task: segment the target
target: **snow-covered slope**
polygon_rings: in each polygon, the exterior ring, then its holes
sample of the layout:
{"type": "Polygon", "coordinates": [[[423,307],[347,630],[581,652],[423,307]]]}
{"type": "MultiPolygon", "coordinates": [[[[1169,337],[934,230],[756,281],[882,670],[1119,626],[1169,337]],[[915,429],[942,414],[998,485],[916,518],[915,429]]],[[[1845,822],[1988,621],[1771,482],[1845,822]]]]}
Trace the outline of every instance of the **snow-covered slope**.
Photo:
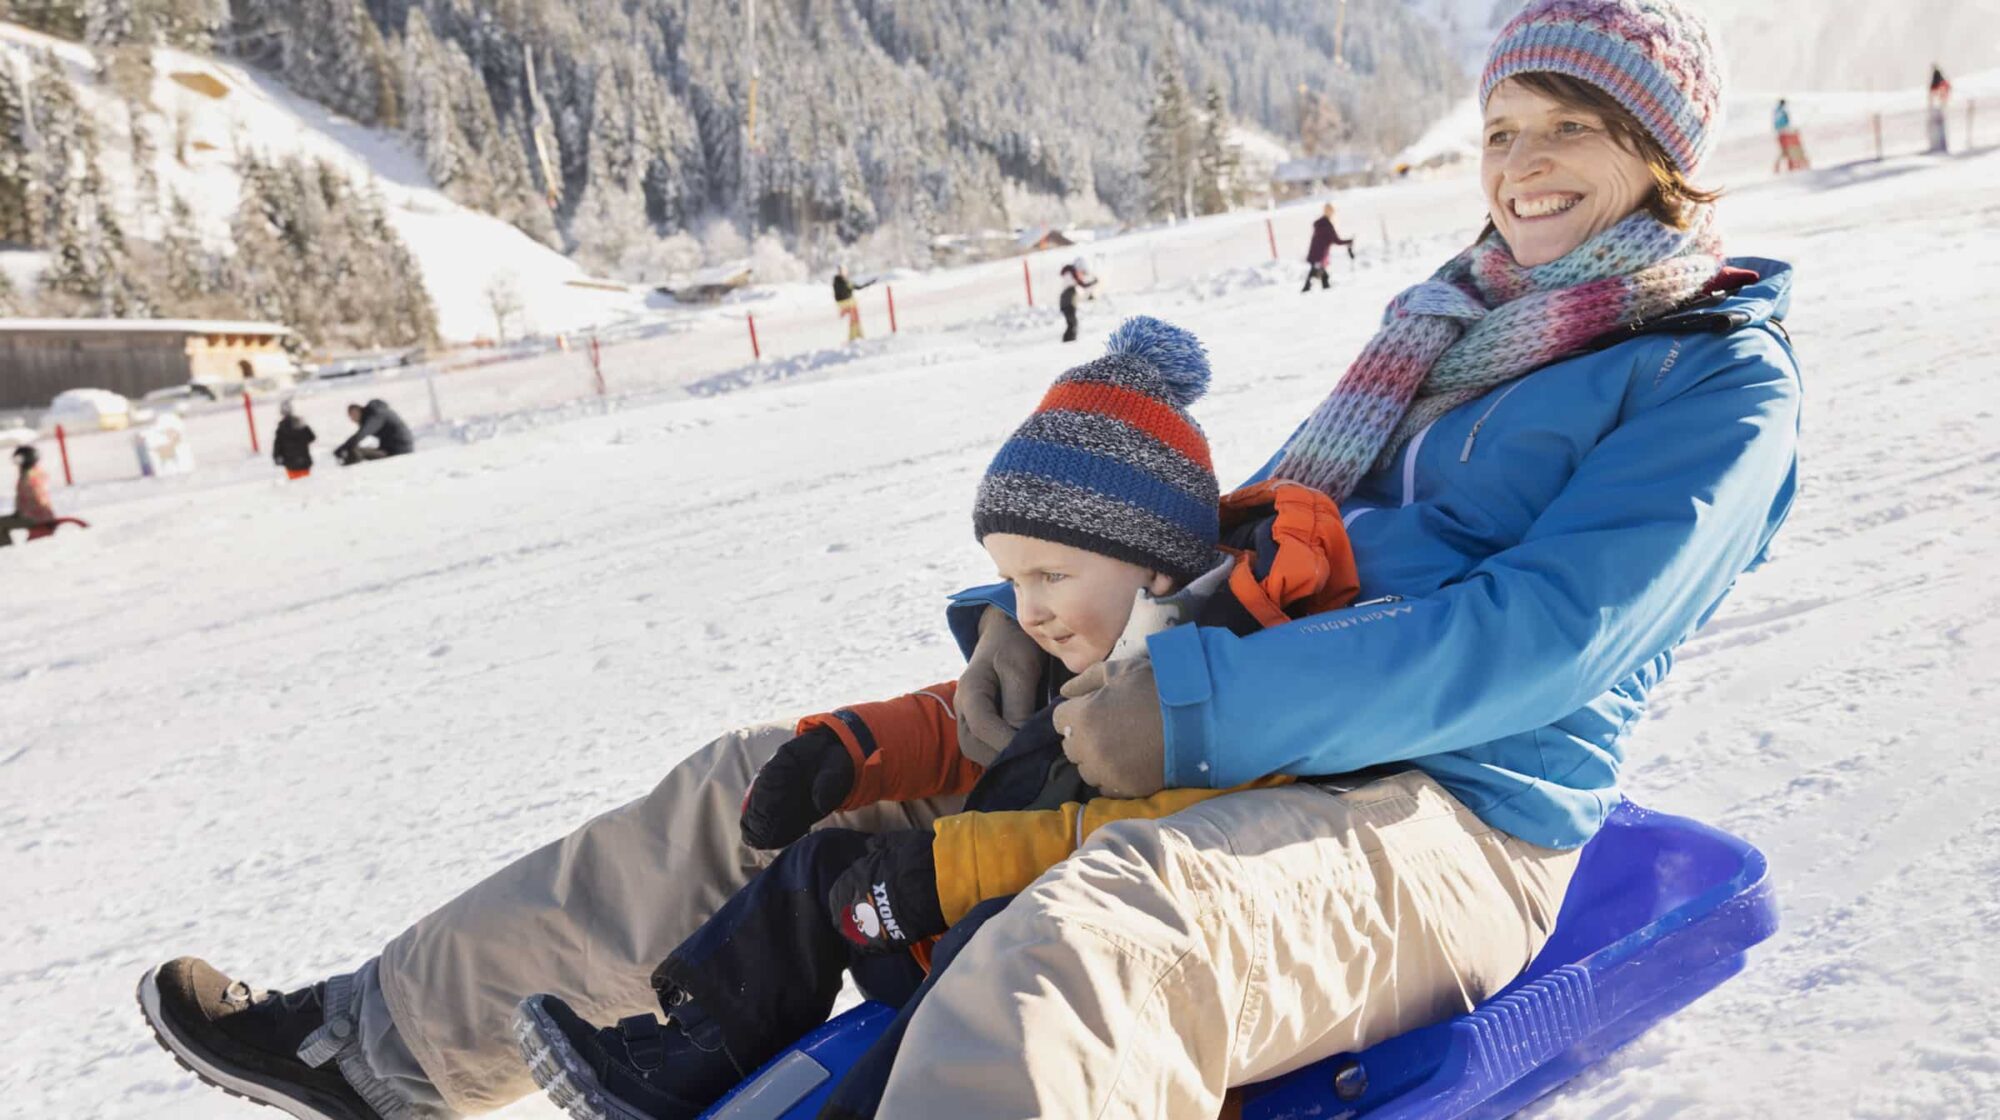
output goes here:
{"type": "MultiPolygon", "coordinates": [[[[1922,103],[1908,95],[1925,87],[1934,62],[1955,79],[1977,72],[2000,69],[2000,3],[1967,3],[1960,0],[1759,0],[1685,0],[1704,11],[1722,47],[1727,94],[1725,128],[1734,133],[1767,129],[1769,104],[1779,95],[1794,98],[1794,113],[1810,131],[1813,109],[1864,111],[1870,108],[1912,108],[1922,103]],[[1831,99],[1811,96],[1825,91],[1841,95],[1831,99]]],[[[1522,0],[1418,0],[1419,10],[1439,28],[1470,77],[1475,77],[1495,32],[1522,4],[1522,0]]],[[[1469,97],[1454,107],[1397,158],[1416,164],[1447,152],[1476,157],[1477,110],[1469,97]]]]}
{"type": "Polygon", "coordinates": [[[51,49],[63,60],[81,99],[97,118],[107,173],[118,195],[120,216],[145,236],[157,236],[170,191],[187,200],[207,241],[226,245],[241,189],[234,158],[238,151],[326,160],[357,182],[373,182],[385,197],[394,227],[416,256],[446,339],[464,341],[497,333],[487,289],[495,278],[507,278],[518,292],[528,321],[510,323],[511,330],[561,331],[638,314],[645,304],[638,295],[575,284],[588,278],[574,262],[497,219],[460,206],[443,196],[402,137],[357,125],[289,91],[269,74],[227,60],[164,48],[154,51],[153,110],[137,121],[151,135],[161,196],[142,206],[128,142],[132,124],[121,101],[99,79],[88,49],[0,21],[0,62],[25,63],[28,52],[51,49]]]}
{"type": "MultiPolygon", "coordinates": [[[[461,886],[592,814],[639,794],[675,759],[729,725],[819,708],[954,671],[940,596],[987,573],[965,513],[986,458],[1057,372],[1090,350],[1057,343],[1046,319],[1023,316],[869,343],[813,384],[550,414],[468,444],[432,439],[412,458],[282,485],[262,469],[191,488],[136,482],[86,492],[93,528],[7,554],[0,631],[0,884],[0,1113],[161,1120],[269,1115],[197,1086],[154,1047],[130,1000],[145,965],[191,951],[264,984],[292,984],[356,962],[461,886]]],[[[1991,205],[2000,152],[1953,160],[1908,159],[1741,186],[1724,204],[1735,251],[1792,259],[1800,280],[1790,325],[1806,370],[1804,494],[1771,564],[1744,579],[1723,612],[1689,644],[1630,748],[1633,796],[1737,830],[1768,851],[1786,926],[1732,982],[1532,1114],[1557,1117],[1989,1116],[2000,1087],[2000,975],[1991,952],[2000,839],[1989,801],[2000,772],[2000,599],[1989,570],[2000,547],[2000,400],[1991,373],[2000,344],[2000,212],[1991,205]]],[[[1215,388],[1197,408],[1226,477],[1244,476],[1324,393],[1394,290],[1423,276],[1450,242],[1444,235],[1305,297],[1289,262],[1121,299],[1118,313],[1157,312],[1199,331],[1215,355],[1215,388]]],[[[1091,305],[1086,337],[1101,338],[1114,316],[1091,305]]],[[[554,1117],[535,1099],[506,1115],[554,1117]]]]}

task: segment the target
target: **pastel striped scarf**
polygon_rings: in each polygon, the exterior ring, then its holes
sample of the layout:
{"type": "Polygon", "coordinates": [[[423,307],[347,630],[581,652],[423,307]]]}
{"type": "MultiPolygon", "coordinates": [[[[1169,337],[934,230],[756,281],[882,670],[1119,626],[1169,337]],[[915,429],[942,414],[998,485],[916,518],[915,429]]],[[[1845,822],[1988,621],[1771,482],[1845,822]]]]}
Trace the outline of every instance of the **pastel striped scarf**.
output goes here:
{"type": "Polygon", "coordinates": [[[1500,234],[1492,233],[1444,265],[1430,279],[1399,294],[1387,307],[1382,326],[1338,383],[1286,445],[1273,475],[1309,485],[1343,501],[1370,469],[1390,462],[1415,433],[1444,413],[1541,366],[1576,353],[1606,332],[1667,313],[1699,294],[1721,269],[1721,249],[1712,207],[1702,206],[1687,230],[1677,230],[1639,211],[1555,261],[1527,269],[1517,264],[1500,234]]]}

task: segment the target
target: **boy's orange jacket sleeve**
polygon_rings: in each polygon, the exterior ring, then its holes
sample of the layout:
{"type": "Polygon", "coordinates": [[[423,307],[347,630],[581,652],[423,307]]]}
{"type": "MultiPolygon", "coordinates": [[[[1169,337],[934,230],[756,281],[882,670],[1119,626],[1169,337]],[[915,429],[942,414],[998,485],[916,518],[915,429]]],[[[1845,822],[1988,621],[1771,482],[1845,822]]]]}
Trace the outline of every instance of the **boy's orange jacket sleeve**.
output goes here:
{"type": "Polygon", "coordinates": [[[955,681],[948,681],[885,701],[859,704],[802,718],[795,727],[798,734],[819,726],[831,730],[847,748],[856,776],[854,787],[840,807],[844,811],[881,801],[906,801],[969,792],[984,770],[961,753],[956,740],[955,681]]]}
{"type": "Polygon", "coordinates": [[[1167,789],[1145,798],[1127,799],[1100,797],[1087,803],[1069,802],[1056,809],[994,812],[966,812],[943,817],[935,822],[934,856],[941,912],[947,923],[956,924],[979,902],[1020,892],[1050,867],[1068,857],[1096,829],[1120,819],[1159,819],[1225,793],[1290,783],[1289,776],[1271,776],[1229,790],[1167,789]]]}

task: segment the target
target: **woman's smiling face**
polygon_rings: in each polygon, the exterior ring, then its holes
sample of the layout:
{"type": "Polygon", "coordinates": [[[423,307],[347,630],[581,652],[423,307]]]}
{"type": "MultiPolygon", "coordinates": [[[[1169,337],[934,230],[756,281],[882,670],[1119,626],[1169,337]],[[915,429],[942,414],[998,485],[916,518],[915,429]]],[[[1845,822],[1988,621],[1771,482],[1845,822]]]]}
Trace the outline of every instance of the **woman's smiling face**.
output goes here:
{"type": "Polygon", "coordinates": [[[1555,261],[1631,214],[1646,201],[1656,181],[1642,156],[1620,143],[1597,113],[1567,105],[1510,79],[1495,86],[1486,103],[1480,178],[1491,218],[1520,265],[1530,267],[1555,261]]]}

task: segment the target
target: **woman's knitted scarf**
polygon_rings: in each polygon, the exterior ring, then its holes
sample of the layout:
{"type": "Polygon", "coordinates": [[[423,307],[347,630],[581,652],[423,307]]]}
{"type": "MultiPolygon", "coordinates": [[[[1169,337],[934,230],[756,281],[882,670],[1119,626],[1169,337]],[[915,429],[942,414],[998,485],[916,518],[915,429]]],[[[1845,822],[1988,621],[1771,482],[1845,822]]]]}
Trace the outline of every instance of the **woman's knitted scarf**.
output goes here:
{"type": "Polygon", "coordinates": [[[1382,326],[1338,383],[1286,445],[1274,476],[1310,485],[1341,501],[1371,468],[1389,463],[1415,433],[1444,413],[1532,370],[1580,351],[1607,332],[1665,314],[1700,294],[1722,268],[1712,206],[1701,206],[1687,230],[1676,230],[1640,210],[1553,262],[1529,268],[1519,266],[1497,231],[1456,256],[1425,282],[1404,291],[1389,303],[1382,326]]]}

